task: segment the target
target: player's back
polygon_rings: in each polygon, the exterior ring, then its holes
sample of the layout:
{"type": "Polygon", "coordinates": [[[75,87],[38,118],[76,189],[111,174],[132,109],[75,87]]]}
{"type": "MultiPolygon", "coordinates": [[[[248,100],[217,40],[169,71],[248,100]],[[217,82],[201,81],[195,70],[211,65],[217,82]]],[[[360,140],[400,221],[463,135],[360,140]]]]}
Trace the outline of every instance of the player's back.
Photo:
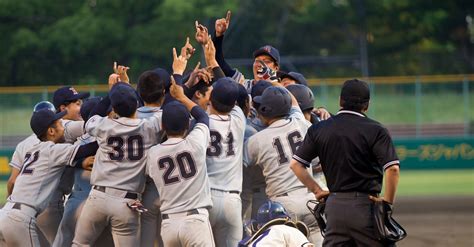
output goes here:
{"type": "Polygon", "coordinates": [[[137,109],[137,118],[148,118],[154,116],[161,118],[162,114],[162,110],[161,107],[156,107],[142,106],[137,109]]]}
{"type": "Polygon", "coordinates": [[[12,195],[10,196],[9,201],[21,203],[34,207],[39,212],[43,211],[46,207],[51,197],[58,186],[60,177],[66,165],[71,165],[74,156],[79,146],[74,146],[70,144],[56,144],[49,141],[47,142],[40,142],[34,145],[27,152],[23,166],[20,174],[16,180],[12,195]]]}
{"type": "Polygon", "coordinates": [[[99,147],[95,159],[91,179],[91,184],[101,186],[110,187],[127,191],[141,193],[143,190],[145,179],[145,165],[147,153],[150,147],[158,142],[159,120],[155,117],[144,119],[121,118],[115,119],[96,115],[90,118],[86,125],[87,132],[92,136],[96,137],[99,147]]]}
{"type": "Polygon", "coordinates": [[[242,176],[243,154],[243,143],[246,119],[240,107],[235,106],[228,115],[217,115],[213,114],[209,116],[210,140],[206,155],[206,160],[211,188],[226,191],[242,191],[242,176]]]}
{"type": "Polygon", "coordinates": [[[292,109],[291,117],[278,120],[265,129],[257,133],[248,139],[245,153],[245,161],[249,166],[253,165],[257,165],[261,167],[267,184],[266,193],[270,198],[291,191],[304,187],[291,170],[289,165],[292,155],[301,144],[307,131],[309,124],[304,118],[301,112],[292,109]]]}
{"type": "Polygon", "coordinates": [[[163,214],[177,213],[204,207],[208,208],[212,206],[208,176],[206,166],[206,150],[209,139],[209,130],[207,126],[199,122],[188,135],[184,139],[178,138],[170,138],[163,143],[151,148],[148,155],[147,165],[148,173],[154,180],[160,195],[161,205],[160,209],[163,214]]]}

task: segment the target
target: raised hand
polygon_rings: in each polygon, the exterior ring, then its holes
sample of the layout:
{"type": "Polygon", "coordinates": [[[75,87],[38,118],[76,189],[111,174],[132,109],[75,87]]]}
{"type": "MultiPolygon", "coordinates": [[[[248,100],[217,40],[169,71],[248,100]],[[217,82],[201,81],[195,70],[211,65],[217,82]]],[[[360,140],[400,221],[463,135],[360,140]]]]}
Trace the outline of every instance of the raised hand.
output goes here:
{"type": "Polygon", "coordinates": [[[196,41],[202,45],[205,46],[203,45],[207,44],[209,38],[208,29],[204,26],[203,25],[198,23],[198,21],[195,21],[196,32],[195,37],[196,41]]]}
{"type": "Polygon", "coordinates": [[[187,60],[189,60],[194,53],[195,52],[195,48],[191,45],[189,41],[189,37],[187,37],[185,45],[181,48],[181,51],[180,56],[184,57],[187,60]]]}
{"type": "Polygon", "coordinates": [[[184,72],[186,68],[187,62],[187,60],[185,56],[181,55],[178,57],[177,55],[176,48],[173,48],[173,62],[172,66],[173,70],[173,74],[177,74],[182,75],[184,72]]]}
{"type": "Polygon", "coordinates": [[[171,76],[171,81],[170,92],[171,96],[175,98],[176,100],[181,101],[185,98],[186,98],[183,88],[179,85],[176,84],[176,81],[175,81],[173,76],[171,76]]]}
{"type": "Polygon", "coordinates": [[[114,73],[110,74],[109,77],[108,81],[109,91],[118,81],[119,83],[119,78],[120,78],[118,74],[114,73]]]}
{"type": "Polygon", "coordinates": [[[220,37],[221,36],[225,33],[229,26],[230,22],[231,15],[231,11],[229,10],[228,9],[226,16],[226,18],[223,18],[216,20],[215,25],[216,37],[220,37]]]}
{"type": "Polygon", "coordinates": [[[121,65],[117,65],[117,62],[114,62],[114,68],[113,66],[114,73],[119,75],[119,81],[123,82],[130,83],[129,77],[127,73],[127,72],[130,68],[126,66],[121,65]]]}
{"type": "Polygon", "coordinates": [[[204,53],[207,66],[209,66],[213,68],[219,66],[215,58],[216,50],[213,41],[209,38],[208,42],[204,46],[204,53]]]}

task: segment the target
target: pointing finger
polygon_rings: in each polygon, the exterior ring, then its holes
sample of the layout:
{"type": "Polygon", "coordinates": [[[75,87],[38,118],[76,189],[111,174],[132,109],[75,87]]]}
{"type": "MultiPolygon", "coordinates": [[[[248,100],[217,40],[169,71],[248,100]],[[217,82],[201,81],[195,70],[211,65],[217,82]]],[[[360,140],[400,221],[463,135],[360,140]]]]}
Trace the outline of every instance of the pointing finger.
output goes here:
{"type": "Polygon", "coordinates": [[[230,21],[231,16],[231,12],[232,11],[228,10],[226,16],[226,23],[228,24],[230,21]]]}

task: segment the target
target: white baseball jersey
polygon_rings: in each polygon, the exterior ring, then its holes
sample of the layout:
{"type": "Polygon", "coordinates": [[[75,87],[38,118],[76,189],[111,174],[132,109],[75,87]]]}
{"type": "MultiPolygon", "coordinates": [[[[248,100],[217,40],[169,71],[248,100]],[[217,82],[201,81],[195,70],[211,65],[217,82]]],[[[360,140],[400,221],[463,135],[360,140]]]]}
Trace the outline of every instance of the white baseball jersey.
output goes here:
{"type": "Polygon", "coordinates": [[[210,140],[206,155],[206,161],[210,184],[211,188],[226,191],[242,191],[242,173],[243,147],[246,119],[240,107],[235,106],[228,115],[217,115],[213,114],[209,116],[210,140]]]}
{"type": "Polygon", "coordinates": [[[41,142],[34,133],[29,136],[18,144],[17,145],[13,155],[9,164],[12,168],[14,168],[18,170],[22,170],[24,160],[28,150],[32,148],[35,145],[40,143],[41,142]]]}
{"type": "Polygon", "coordinates": [[[148,118],[154,116],[158,116],[156,117],[161,118],[162,114],[162,111],[161,107],[156,107],[142,106],[137,109],[137,118],[148,118]]]}
{"type": "MultiPolygon", "coordinates": [[[[292,107],[289,118],[280,119],[274,122],[265,129],[257,133],[248,139],[245,145],[244,152],[244,164],[247,166],[257,165],[261,167],[265,178],[266,185],[266,193],[270,198],[279,195],[304,187],[290,168],[289,164],[293,154],[301,144],[309,126],[309,122],[305,120],[304,116],[298,107],[292,107]]],[[[308,170],[311,174],[312,170],[308,170]]]]}
{"type": "Polygon", "coordinates": [[[21,172],[16,181],[12,194],[8,200],[12,202],[16,202],[25,204],[35,208],[38,212],[42,212],[46,207],[53,193],[57,188],[61,174],[67,164],[72,166],[73,159],[79,147],[78,145],[66,144],[57,144],[50,141],[35,144],[32,148],[28,150],[21,172]]]}
{"type": "Polygon", "coordinates": [[[78,121],[68,120],[62,119],[62,123],[64,127],[64,135],[66,143],[75,143],[77,139],[77,138],[81,137],[84,133],[84,121],[78,121]]]}
{"type": "Polygon", "coordinates": [[[305,236],[296,228],[284,225],[274,225],[271,226],[252,242],[247,246],[266,247],[272,247],[276,246],[287,247],[293,247],[297,246],[302,247],[308,246],[307,247],[313,246],[305,236]]]}
{"type": "Polygon", "coordinates": [[[145,165],[147,152],[152,145],[158,143],[159,119],[155,117],[151,117],[147,119],[120,118],[116,119],[95,115],[88,120],[85,127],[87,132],[98,140],[99,148],[95,157],[94,166],[91,177],[91,184],[101,186],[110,187],[127,191],[139,193],[143,192],[145,181],[145,165]]]}
{"type": "Polygon", "coordinates": [[[205,124],[197,123],[188,135],[184,139],[178,138],[170,138],[163,143],[150,148],[147,160],[147,168],[149,176],[153,178],[160,195],[161,206],[160,209],[163,214],[183,212],[193,209],[200,208],[208,208],[212,206],[209,183],[206,165],[206,151],[209,140],[209,129],[205,124]]]}

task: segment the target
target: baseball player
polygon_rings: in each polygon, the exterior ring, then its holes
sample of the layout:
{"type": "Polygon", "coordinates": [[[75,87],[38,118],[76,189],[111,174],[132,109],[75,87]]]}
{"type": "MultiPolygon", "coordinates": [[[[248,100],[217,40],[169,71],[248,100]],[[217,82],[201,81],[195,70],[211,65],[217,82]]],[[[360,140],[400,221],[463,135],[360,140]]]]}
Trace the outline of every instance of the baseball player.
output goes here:
{"type": "MultiPolygon", "coordinates": [[[[94,109],[85,127],[87,133],[96,138],[100,146],[94,161],[94,168],[91,175],[92,190],[84,206],[76,228],[73,245],[78,246],[88,246],[94,243],[105,227],[110,224],[115,246],[135,246],[139,241],[139,212],[143,211],[139,202],[145,183],[145,166],[146,154],[149,148],[158,142],[159,123],[157,118],[135,119],[138,102],[135,90],[127,82],[118,82],[120,75],[114,73],[109,78],[110,92],[94,109]],[[105,117],[110,104],[118,119],[105,117]]],[[[128,68],[120,66],[119,70],[125,73],[128,68]]]]}
{"type": "Polygon", "coordinates": [[[159,192],[160,196],[162,219],[161,234],[165,246],[215,246],[211,228],[208,217],[208,210],[212,205],[209,183],[206,166],[206,151],[209,141],[209,118],[206,112],[184,95],[183,89],[172,80],[171,95],[182,103],[174,102],[166,104],[163,108],[162,126],[168,137],[166,141],[151,148],[147,160],[147,170],[149,175],[154,181],[159,192]],[[197,122],[192,129],[186,136],[190,117],[188,110],[197,122]]]}
{"type": "MultiPolygon", "coordinates": [[[[91,171],[80,169],[74,169],[74,185],[71,193],[64,207],[64,213],[56,236],[53,243],[52,247],[71,246],[73,241],[76,224],[81,213],[83,207],[92,187],[90,181],[91,171]]],[[[80,112],[81,116],[84,121],[87,121],[90,113],[94,107],[98,104],[101,99],[100,97],[85,99],[81,107],[80,112]]],[[[113,246],[113,241],[109,228],[103,231],[97,241],[96,246],[113,246]]],[[[78,145],[84,145],[95,141],[95,138],[86,133],[80,137],[79,137],[75,144],[78,145]]],[[[77,165],[82,164],[82,166],[92,165],[94,161],[94,156],[91,156],[84,159],[78,160],[77,165]]]]}
{"type": "Polygon", "coordinates": [[[220,79],[213,85],[213,89],[211,93],[209,106],[210,114],[209,118],[210,140],[206,156],[207,169],[209,176],[213,206],[210,211],[210,216],[209,216],[217,246],[236,246],[242,235],[242,221],[241,214],[242,206],[240,196],[242,189],[242,167],[243,141],[245,129],[246,119],[240,107],[235,105],[238,95],[238,87],[236,81],[226,77],[220,79]]]}
{"type": "MultiPolygon", "coordinates": [[[[145,105],[137,109],[137,118],[145,118],[156,117],[161,120],[162,114],[162,108],[161,110],[165,95],[165,89],[166,85],[170,85],[170,75],[166,70],[159,68],[152,71],[147,71],[141,74],[137,86],[137,90],[145,105]]],[[[160,234],[161,230],[161,215],[159,207],[159,195],[156,187],[153,181],[148,176],[147,178],[144,191],[142,195],[142,202],[144,206],[148,211],[141,214],[140,222],[141,222],[140,240],[141,242],[140,246],[148,246],[153,247],[156,240],[159,244],[159,247],[163,245],[160,234]]],[[[159,139],[161,139],[162,133],[159,134],[159,139]]]]}
{"type": "MultiPolygon", "coordinates": [[[[57,190],[54,191],[54,194],[50,200],[48,206],[37,218],[37,224],[40,230],[39,235],[40,242],[42,246],[49,246],[53,242],[63,214],[63,196],[67,190],[69,182],[65,183],[65,179],[61,179],[60,185],[57,190]]],[[[32,134],[24,140],[18,144],[10,162],[10,166],[12,167],[12,172],[7,183],[8,196],[12,193],[16,179],[20,173],[23,166],[24,159],[29,149],[40,142],[36,135],[32,134]]],[[[76,124],[70,124],[63,119],[60,119],[64,127],[64,134],[66,142],[70,143],[72,139],[77,138],[77,134],[78,132],[76,124]]],[[[57,112],[53,104],[47,101],[38,102],[34,107],[34,112],[43,109],[48,109],[53,112],[57,112]]]]}
{"type": "Polygon", "coordinates": [[[30,123],[32,129],[40,141],[34,145],[27,152],[20,174],[16,180],[14,189],[3,209],[0,212],[0,246],[40,246],[36,223],[36,219],[39,214],[45,210],[59,183],[60,177],[66,165],[70,166],[74,165],[73,161],[93,155],[94,155],[97,149],[97,143],[93,143],[83,146],[68,144],[64,144],[64,128],[60,120],[67,112],[55,113],[47,109],[43,109],[33,113],[30,123]]]}
{"type": "Polygon", "coordinates": [[[308,247],[313,247],[313,246],[306,237],[309,231],[306,225],[299,221],[292,221],[291,218],[286,210],[280,203],[272,201],[268,201],[261,205],[256,216],[255,224],[257,224],[255,232],[252,232],[252,235],[239,242],[239,246],[284,246],[291,247],[295,246],[308,247]]]}
{"type": "Polygon", "coordinates": [[[291,156],[301,144],[304,136],[310,124],[304,117],[295,98],[285,88],[272,86],[266,89],[261,96],[255,97],[253,100],[259,104],[258,115],[264,124],[268,125],[268,127],[249,138],[244,149],[244,162],[246,166],[259,165],[262,169],[266,184],[266,194],[270,200],[279,202],[292,214],[299,220],[303,221],[311,229],[310,241],[319,247],[322,242],[322,238],[318,230],[316,221],[307,209],[305,205],[308,200],[314,199],[314,197],[304,186],[292,172],[289,167],[291,156]]]}

